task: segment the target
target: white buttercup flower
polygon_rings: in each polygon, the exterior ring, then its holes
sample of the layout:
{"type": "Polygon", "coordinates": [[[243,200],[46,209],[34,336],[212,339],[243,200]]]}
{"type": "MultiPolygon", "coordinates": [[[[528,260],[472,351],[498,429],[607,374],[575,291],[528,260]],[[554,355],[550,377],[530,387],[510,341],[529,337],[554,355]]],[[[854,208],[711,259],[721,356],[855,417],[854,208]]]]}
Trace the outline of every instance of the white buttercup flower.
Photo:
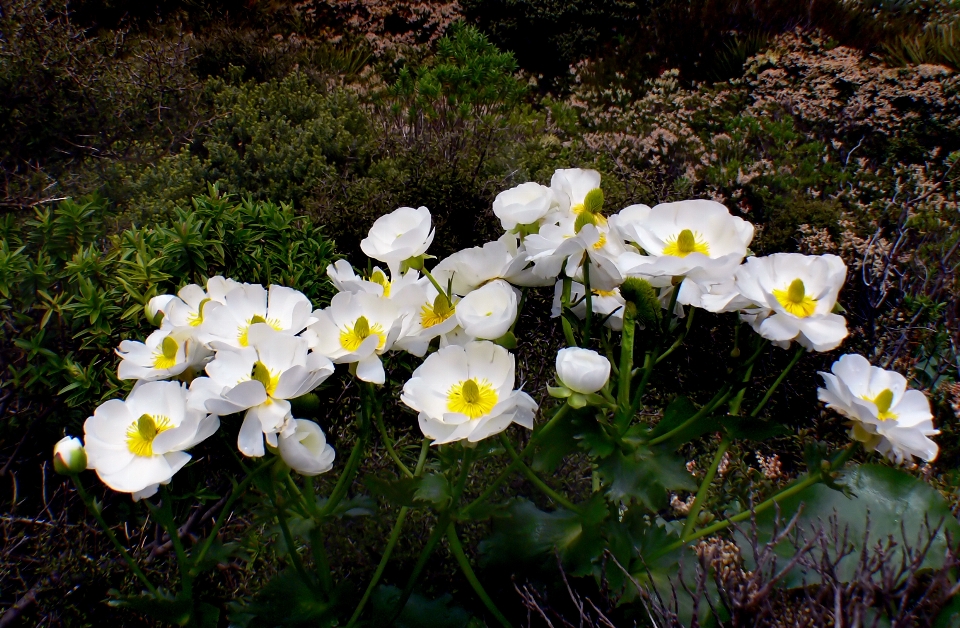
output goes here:
{"type": "Polygon", "coordinates": [[[418,357],[422,357],[428,349],[431,341],[436,337],[441,336],[441,343],[459,328],[459,323],[455,313],[460,301],[456,295],[448,296],[441,293],[427,280],[419,286],[419,292],[408,290],[409,299],[405,299],[400,308],[403,322],[393,348],[406,351],[418,357]]]}
{"type": "Polygon", "coordinates": [[[729,278],[745,257],[754,233],[753,224],[731,215],[724,205],[711,200],[688,200],[679,202],[660,204],[651,209],[641,205],[630,206],[609,220],[626,241],[636,243],[647,255],[641,256],[629,255],[620,260],[621,269],[629,276],[654,277],[685,277],[679,296],[678,303],[701,307],[700,296],[710,290],[711,285],[729,278]]]}
{"type": "Polygon", "coordinates": [[[609,291],[618,286],[623,280],[617,261],[625,250],[618,234],[612,231],[601,216],[593,216],[595,223],[581,224],[577,230],[577,218],[565,219],[558,223],[542,227],[539,233],[526,237],[525,244],[529,261],[534,262],[533,273],[546,280],[552,281],[563,271],[570,277],[583,281],[583,260],[588,255],[590,260],[590,284],[592,288],[609,291]]]}
{"type": "Polygon", "coordinates": [[[551,180],[551,188],[562,211],[577,213],[583,209],[582,205],[587,194],[595,189],[600,188],[601,176],[599,172],[593,170],[574,168],[572,169],[560,169],[556,170],[551,180]]]}
{"type": "Polygon", "coordinates": [[[527,254],[523,244],[518,243],[517,235],[508,233],[501,236],[498,240],[486,243],[481,247],[474,247],[461,250],[440,261],[432,270],[432,274],[442,287],[451,281],[452,293],[463,296],[494,279],[503,279],[515,285],[532,287],[550,285],[552,279],[544,279],[534,274],[531,269],[527,269],[527,254]]]}
{"type": "Polygon", "coordinates": [[[210,379],[202,378],[194,381],[190,393],[204,399],[206,409],[222,416],[247,410],[239,433],[238,446],[243,455],[258,457],[264,455],[264,434],[272,446],[277,445],[277,434],[293,430],[289,400],[303,395],[314,389],[334,372],[333,365],[324,355],[308,351],[306,339],[279,333],[265,324],[254,324],[249,331],[250,345],[241,349],[218,351],[214,360],[205,367],[210,379]]]}
{"type": "Polygon", "coordinates": [[[204,306],[200,338],[215,349],[247,347],[249,343],[248,333],[251,326],[259,323],[266,324],[277,331],[294,337],[315,320],[311,317],[312,305],[304,294],[291,288],[271,284],[268,291],[258,284],[241,284],[225,294],[223,303],[212,301],[204,306]]]}
{"type": "Polygon", "coordinates": [[[607,358],[590,349],[572,347],[562,349],[558,352],[555,365],[559,382],[571,391],[585,395],[597,392],[605,386],[609,378],[611,366],[607,358]]]}
{"type": "Polygon", "coordinates": [[[483,286],[466,295],[456,306],[456,317],[465,333],[475,338],[494,340],[507,333],[517,317],[518,291],[505,281],[498,279],[483,286]]]}
{"type": "Polygon", "coordinates": [[[315,476],[330,470],[335,458],[335,451],[326,441],[325,435],[319,426],[314,422],[301,419],[295,419],[295,428],[292,433],[279,439],[278,449],[282,459],[291,469],[305,476],[315,476]]]}
{"type": "Polygon", "coordinates": [[[161,484],[167,484],[174,474],[189,461],[190,455],[184,451],[213,434],[219,426],[219,417],[188,407],[186,388],[175,382],[148,382],[135,387],[126,400],[110,400],[99,406],[84,424],[84,439],[89,468],[95,470],[102,481],[113,490],[132,493],[135,500],[153,495],[161,484]]]}
{"type": "Polygon", "coordinates": [[[800,254],[780,253],[764,257],[750,257],[736,270],[735,279],[739,294],[760,308],[767,308],[767,312],[758,312],[751,322],[761,336],[784,346],[794,339],[810,350],[828,351],[837,347],[847,335],[846,321],[842,316],[832,313],[846,275],[846,268],[842,260],[834,255],[809,256],[800,254]]]}
{"type": "Polygon", "coordinates": [[[356,375],[360,380],[381,384],[385,382],[385,373],[379,356],[391,349],[402,328],[402,320],[398,307],[392,301],[380,298],[373,294],[342,292],[334,296],[328,308],[315,312],[316,322],[311,325],[304,334],[312,349],[329,358],[336,363],[357,363],[356,375]]]}
{"type": "Polygon", "coordinates": [[[243,285],[231,279],[226,279],[221,276],[215,276],[208,279],[205,289],[195,284],[188,284],[179,290],[177,296],[172,298],[165,306],[164,313],[163,328],[190,327],[199,328],[203,321],[205,307],[210,303],[225,303],[226,294],[232,290],[243,285]]]}
{"type": "MultiPolygon", "coordinates": [[[[623,314],[625,302],[618,287],[610,291],[592,290],[591,304],[595,320],[604,320],[604,325],[615,331],[621,331],[623,323],[623,314]]],[[[577,282],[572,282],[570,301],[573,305],[571,311],[582,320],[586,314],[586,306],[585,291],[583,285],[577,282]]],[[[562,286],[564,282],[558,281],[555,285],[555,290],[551,316],[555,318],[561,315],[562,286]]]]}
{"type": "Polygon", "coordinates": [[[152,297],[145,307],[145,314],[148,321],[155,325],[159,325],[162,319],[166,314],[166,308],[171,301],[176,298],[174,295],[165,294],[152,297]]]}
{"type": "Polygon", "coordinates": [[[402,207],[377,219],[371,228],[367,237],[361,241],[361,250],[369,257],[387,263],[393,275],[398,275],[402,261],[423,255],[433,241],[435,233],[431,226],[431,215],[426,207],[413,208],[402,207]]]}
{"type": "Polygon", "coordinates": [[[155,330],[143,343],[137,341],[125,340],[120,343],[117,353],[122,359],[118,369],[118,377],[123,380],[130,379],[153,381],[174,377],[190,369],[199,370],[213,353],[199,342],[193,328],[187,327],[155,330]]]}
{"type": "Polygon", "coordinates": [[[928,437],[939,433],[933,425],[929,401],[921,391],[907,389],[907,380],[899,373],[872,366],[865,357],[855,354],[846,354],[831,366],[832,374],[820,372],[827,387],[818,389],[818,398],[830,407],[851,420],[851,437],[878,451],[899,463],[911,455],[930,462],[938,456],[938,446],[928,437]]]}
{"type": "Polygon", "coordinates": [[[365,292],[389,299],[403,298],[403,294],[406,289],[419,283],[420,277],[418,271],[411,269],[395,278],[375,265],[369,276],[365,278],[357,275],[351,265],[346,260],[340,260],[327,266],[327,275],[339,292],[365,292]]]}
{"type": "Polygon", "coordinates": [[[499,193],[493,203],[493,212],[500,220],[504,230],[511,231],[519,225],[527,225],[535,223],[546,215],[555,202],[554,193],[550,188],[531,181],[499,193]]]}
{"type": "Polygon", "coordinates": [[[414,372],[404,386],[400,401],[419,412],[419,425],[424,435],[434,440],[435,445],[466,439],[475,442],[505,430],[513,421],[531,430],[537,404],[528,394],[513,389],[515,378],[515,359],[507,350],[491,342],[477,341],[461,346],[448,346],[429,356],[414,372]]]}

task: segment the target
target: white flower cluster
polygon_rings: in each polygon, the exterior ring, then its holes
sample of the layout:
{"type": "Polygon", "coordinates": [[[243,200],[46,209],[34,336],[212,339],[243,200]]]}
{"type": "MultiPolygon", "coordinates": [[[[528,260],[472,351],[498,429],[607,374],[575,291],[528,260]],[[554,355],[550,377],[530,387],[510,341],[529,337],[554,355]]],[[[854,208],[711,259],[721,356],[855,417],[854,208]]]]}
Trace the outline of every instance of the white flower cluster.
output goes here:
{"type": "MultiPolygon", "coordinates": [[[[498,194],[492,208],[506,232],[496,241],[457,252],[426,270],[427,251],[435,236],[428,208],[401,208],[376,220],[360,248],[383,266],[361,276],[344,260],[330,265],[326,272],[338,291],[327,308],[315,310],[306,296],[291,288],[240,283],[219,277],[150,300],[146,315],[160,327],[143,342],[121,342],[119,378],[138,380],[127,400],[103,403],[84,424],[87,462],[109,487],[141,497],[151,495],[191,458],[185,450],[215,433],[224,414],[244,413],[237,444],[244,456],[264,456],[268,444],[295,471],[312,476],[330,470],[335,456],[318,425],[292,416],[290,400],[310,392],[334,372],[334,364],[346,364],[359,380],[380,385],[387,380],[381,356],[395,350],[426,358],[403,388],[401,402],[418,412],[420,429],[436,444],[487,438],[516,423],[532,430],[537,403],[515,387],[515,358],[505,347],[512,346],[520,293],[517,287],[556,286],[554,315],[559,315],[564,279],[569,282],[572,311],[583,318],[588,287],[593,313],[614,331],[622,328],[625,302],[618,289],[628,278],[644,278],[656,291],[663,308],[674,302],[680,316],[687,305],[717,312],[735,311],[763,337],[785,348],[794,340],[810,350],[827,351],[837,347],[847,334],[845,319],[833,311],[847,271],[839,257],[790,254],[747,257],[755,228],[714,201],[694,200],[649,206],[633,204],[612,215],[605,214],[599,173],[592,170],[556,170],[549,187],[528,182],[498,194]]],[[[901,458],[905,452],[930,457],[929,439],[905,445],[904,432],[933,424],[889,418],[914,416],[901,406],[914,397],[892,384],[881,391],[840,391],[827,374],[829,392],[820,392],[826,401],[855,420],[854,437],[901,458]]],[[[575,407],[608,403],[610,363],[589,349],[566,348],[557,357],[558,385],[550,391],[575,407]]]]}

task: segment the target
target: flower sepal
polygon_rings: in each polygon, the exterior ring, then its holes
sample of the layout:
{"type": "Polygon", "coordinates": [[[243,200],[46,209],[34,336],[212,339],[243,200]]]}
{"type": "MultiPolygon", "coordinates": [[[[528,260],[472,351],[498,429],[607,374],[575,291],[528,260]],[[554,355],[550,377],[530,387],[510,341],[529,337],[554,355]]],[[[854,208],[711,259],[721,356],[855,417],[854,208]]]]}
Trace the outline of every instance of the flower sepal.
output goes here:
{"type": "Polygon", "coordinates": [[[516,349],[517,345],[517,341],[516,337],[512,331],[507,331],[506,333],[498,338],[493,340],[492,342],[509,350],[516,349]]]}

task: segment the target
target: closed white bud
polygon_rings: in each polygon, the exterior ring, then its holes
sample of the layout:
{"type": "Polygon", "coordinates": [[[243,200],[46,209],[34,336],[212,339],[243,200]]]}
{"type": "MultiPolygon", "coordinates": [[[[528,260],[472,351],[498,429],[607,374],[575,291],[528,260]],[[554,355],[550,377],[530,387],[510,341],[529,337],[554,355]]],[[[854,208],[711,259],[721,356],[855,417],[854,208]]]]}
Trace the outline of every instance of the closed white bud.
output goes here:
{"type": "Polygon", "coordinates": [[[54,448],[54,460],[53,458],[54,469],[59,473],[65,475],[75,475],[87,469],[87,457],[82,443],[78,438],[66,436],[57,443],[54,448]]]}
{"type": "Polygon", "coordinates": [[[586,395],[597,392],[605,386],[609,378],[611,367],[609,361],[603,356],[592,350],[573,347],[562,349],[558,352],[556,360],[556,367],[558,378],[561,384],[574,392],[586,395]]]}

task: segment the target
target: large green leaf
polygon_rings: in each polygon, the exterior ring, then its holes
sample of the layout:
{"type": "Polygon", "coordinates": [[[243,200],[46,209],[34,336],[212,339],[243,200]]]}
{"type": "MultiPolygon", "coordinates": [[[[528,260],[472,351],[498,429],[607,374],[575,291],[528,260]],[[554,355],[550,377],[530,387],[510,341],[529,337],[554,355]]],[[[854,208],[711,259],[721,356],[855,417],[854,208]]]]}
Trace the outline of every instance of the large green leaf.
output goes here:
{"type": "MultiPolygon", "coordinates": [[[[399,616],[393,624],[398,628],[420,628],[426,626],[433,628],[470,628],[484,625],[464,609],[452,604],[452,595],[446,594],[435,600],[430,600],[414,592],[409,598],[399,616]]],[[[375,591],[371,599],[372,619],[368,626],[384,626],[391,617],[402,592],[397,587],[380,585],[375,591]]]]}
{"type": "MultiPolygon", "coordinates": [[[[942,567],[948,535],[956,541],[960,536],[960,525],[945,500],[935,488],[903,471],[882,465],[869,464],[850,467],[842,472],[836,481],[848,494],[830,488],[821,484],[814,485],[780,502],[780,526],[802,507],[797,524],[809,534],[811,530],[828,525],[830,518],[836,516],[842,536],[844,530],[856,550],[841,562],[839,572],[841,578],[848,580],[859,556],[859,551],[865,547],[869,550],[879,542],[884,542],[891,538],[897,543],[889,560],[899,565],[904,543],[916,549],[926,542],[933,529],[940,528],[924,561],[924,567],[937,568],[942,567]]],[[[770,539],[776,514],[772,509],[757,516],[758,534],[761,540],[770,539]]],[[[795,569],[785,584],[799,586],[804,575],[808,584],[816,581],[816,574],[804,574],[795,569]]],[[[784,556],[793,556],[793,545],[783,542],[776,551],[784,556]]],[[[750,562],[752,558],[748,550],[744,555],[750,562]]]]}
{"type": "Polygon", "coordinates": [[[638,500],[647,506],[650,510],[657,511],[666,507],[668,490],[678,490],[695,491],[697,486],[692,476],[687,472],[683,461],[678,457],[663,451],[640,448],[629,454],[618,451],[597,464],[610,501],[629,503],[634,500],[638,500]]]}
{"type": "Polygon", "coordinates": [[[684,426],[661,445],[666,448],[674,450],[685,443],[689,442],[708,432],[716,431],[718,427],[717,418],[710,416],[704,416],[688,425],[683,425],[699,411],[690,399],[684,396],[678,396],[665,408],[663,417],[654,427],[650,437],[656,438],[664,435],[677,428],[684,426]]]}

